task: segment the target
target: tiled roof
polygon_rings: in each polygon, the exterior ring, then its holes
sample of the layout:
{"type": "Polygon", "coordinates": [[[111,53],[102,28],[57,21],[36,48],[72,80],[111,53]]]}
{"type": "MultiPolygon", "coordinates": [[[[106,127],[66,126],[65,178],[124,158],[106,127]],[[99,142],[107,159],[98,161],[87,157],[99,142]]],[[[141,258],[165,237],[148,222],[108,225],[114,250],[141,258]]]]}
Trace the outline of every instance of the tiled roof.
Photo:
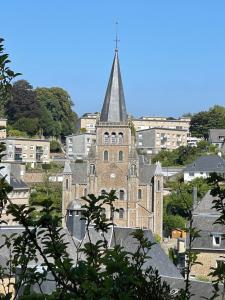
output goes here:
{"type": "Polygon", "coordinates": [[[192,163],[187,166],[184,170],[184,172],[210,172],[225,173],[225,160],[221,157],[217,155],[205,155],[207,156],[202,156],[200,157],[192,163]]]}

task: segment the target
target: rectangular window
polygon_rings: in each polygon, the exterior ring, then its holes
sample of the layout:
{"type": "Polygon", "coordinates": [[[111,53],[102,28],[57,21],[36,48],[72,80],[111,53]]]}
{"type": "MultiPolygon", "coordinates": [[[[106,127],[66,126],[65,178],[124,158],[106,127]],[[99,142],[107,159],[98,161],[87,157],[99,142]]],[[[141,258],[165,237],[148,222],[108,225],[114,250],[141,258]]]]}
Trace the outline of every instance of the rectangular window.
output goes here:
{"type": "Polygon", "coordinates": [[[192,177],[194,177],[194,172],[189,172],[189,176],[192,177]]]}
{"type": "Polygon", "coordinates": [[[30,150],[34,150],[34,145],[31,145],[30,148],[30,150]]]}
{"type": "Polygon", "coordinates": [[[220,246],[221,244],[221,235],[213,235],[213,246],[220,246]]]}
{"type": "Polygon", "coordinates": [[[223,260],[216,260],[216,269],[218,267],[222,267],[223,266],[225,261],[223,260]]]}

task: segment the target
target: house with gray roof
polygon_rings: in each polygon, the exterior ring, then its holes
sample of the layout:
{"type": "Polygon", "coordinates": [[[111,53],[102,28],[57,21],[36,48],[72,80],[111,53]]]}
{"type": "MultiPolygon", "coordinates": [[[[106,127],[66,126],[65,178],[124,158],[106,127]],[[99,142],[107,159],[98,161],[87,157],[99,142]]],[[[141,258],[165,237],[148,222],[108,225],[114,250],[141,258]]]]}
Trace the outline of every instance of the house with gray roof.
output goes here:
{"type": "Polygon", "coordinates": [[[214,145],[218,147],[220,149],[224,151],[225,149],[225,129],[210,129],[209,131],[209,135],[208,139],[209,143],[214,145]]]}
{"type": "Polygon", "coordinates": [[[193,244],[193,251],[196,251],[198,254],[198,262],[202,263],[202,265],[194,265],[191,271],[191,276],[196,277],[208,277],[209,272],[211,271],[210,268],[215,267],[219,264],[225,262],[225,238],[224,240],[225,232],[225,227],[220,224],[216,224],[215,222],[219,217],[220,215],[216,209],[212,209],[213,204],[212,202],[215,198],[211,195],[209,191],[196,205],[193,212],[193,226],[197,229],[195,230],[200,230],[200,237],[196,238],[193,244]]]}
{"type": "Polygon", "coordinates": [[[211,173],[217,173],[221,175],[222,176],[224,176],[225,172],[225,161],[221,156],[217,155],[206,155],[200,157],[186,167],[183,172],[184,174],[184,180],[185,182],[192,181],[193,179],[201,177],[201,178],[205,178],[209,177],[211,173]]]}

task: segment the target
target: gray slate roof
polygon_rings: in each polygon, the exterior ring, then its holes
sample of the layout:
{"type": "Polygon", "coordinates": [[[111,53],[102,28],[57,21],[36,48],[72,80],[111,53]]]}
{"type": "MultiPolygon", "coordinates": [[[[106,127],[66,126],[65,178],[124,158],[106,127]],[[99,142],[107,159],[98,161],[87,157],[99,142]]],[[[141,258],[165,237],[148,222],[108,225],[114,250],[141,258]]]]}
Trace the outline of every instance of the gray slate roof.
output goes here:
{"type": "Polygon", "coordinates": [[[11,174],[10,179],[10,184],[13,188],[13,190],[28,190],[30,189],[26,183],[20,179],[18,179],[11,174]]]}
{"type": "Polygon", "coordinates": [[[209,132],[209,141],[212,143],[223,143],[223,141],[219,138],[221,137],[225,137],[225,129],[210,129],[209,132]]]}
{"type": "Polygon", "coordinates": [[[225,173],[225,160],[221,157],[217,155],[205,155],[207,156],[202,156],[197,159],[192,163],[187,166],[184,170],[184,172],[210,172],[225,173]]]}
{"type": "Polygon", "coordinates": [[[124,96],[122,80],[120,70],[118,54],[118,50],[116,49],[112,67],[110,76],[104,101],[100,117],[100,121],[105,122],[122,122],[127,120],[127,116],[126,107],[124,96]]]}
{"type": "Polygon", "coordinates": [[[87,164],[86,162],[80,163],[71,162],[70,164],[70,168],[72,172],[72,184],[74,184],[78,183],[83,184],[87,183],[87,164]]]}
{"type": "Polygon", "coordinates": [[[139,171],[139,183],[142,184],[147,184],[151,183],[151,181],[155,173],[156,169],[156,165],[146,165],[148,164],[140,166],[139,171]]]}
{"type": "MultiPolygon", "coordinates": [[[[153,245],[148,254],[151,257],[145,262],[144,268],[151,266],[159,271],[160,276],[165,276],[182,279],[183,277],[173,263],[169,259],[162,248],[161,248],[160,244],[156,243],[157,244],[153,245]]],[[[116,244],[117,245],[123,246],[125,251],[133,253],[137,250],[138,244],[136,240],[130,234],[135,230],[132,228],[114,227],[114,233],[112,227],[106,235],[106,238],[109,244],[109,247],[113,248],[116,244]]],[[[94,244],[98,240],[102,239],[101,235],[92,228],[90,228],[90,233],[91,239],[94,244]]],[[[149,241],[154,242],[154,238],[152,232],[149,230],[144,230],[145,237],[147,237],[149,241]]],[[[88,240],[87,234],[84,239],[83,243],[86,243],[88,240]]]]}
{"type": "Polygon", "coordinates": [[[213,234],[219,234],[224,235],[225,233],[225,226],[223,226],[219,224],[214,224],[214,222],[218,219],[219,215],[219,214],[215,209],[211,209],[212,205],[213,206],[212,202],[214,198],[210,195],[210,190],[200,201],[196,207],[193,212],[193,226],[197,228],[195,229],[201,230],[200,233],[200,237],[195,240],[193,244],[194,248],[199,249],[210,249],[214,251],[218,251],[225,250],[225,240],[223,239],[222,238],[220,246],[213,246],[213,234]]]}

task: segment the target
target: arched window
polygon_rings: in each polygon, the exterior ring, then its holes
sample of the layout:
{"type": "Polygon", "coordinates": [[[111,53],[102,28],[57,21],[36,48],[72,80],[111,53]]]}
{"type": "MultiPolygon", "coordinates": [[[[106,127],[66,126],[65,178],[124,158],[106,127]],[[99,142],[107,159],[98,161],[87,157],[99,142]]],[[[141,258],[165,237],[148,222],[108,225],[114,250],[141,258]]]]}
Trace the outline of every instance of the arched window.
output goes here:
{"type": "Polygon", "coordinates": [[[90,174],[93,175],[95,174],[95,165],[94,164],[90,164],[90,174]]]}
{"type": "Polygon", "coordinates": [[[134,163],[131,167],[131,175],[136,175],[136,166],[134,163]]]}
{"type": "Polygon", "coordinates": [[[157,183],[157,190],[160,191],[161,189],[160,180],[158,180],[157,183]]]}
{"type": "Polygon", "coordinates": [[[138,198],[139,200],[142,199],[142,190],[140,189],[138,189],[138,198]]]}
{"type": "Polygon", "coordinates": [[[123,161],[123,151],[119,151],[119,161],[123,161]]]}
{"type": "Polygon", "coordinates": [[[119,198],[120,200],[124,200],[125,193],[124,190],[120,190],[119,193],[119,198]]]}
{"type": "Polygon", "coordinates": [[[106,132],[104,134],[104,144],[108,144],[109,142],[109,134],[110,133],[106,132]]]}
{"type": "Polygon", "coordinates": [[[118,142],[119,144],[123,144],[123,134],[121,131],[118,135],[118,142]]]}
{"type": "Polygon", "coordinates": [[[121,208],[119,210],[119,219],[123,219],[124,217],[124,210],[125,209],[121,208]]]}
{"type": "Polygon", "coordinates": [[[84,188],[83,192],[83,196],[86,197],[87,195],[87,188],[84,188]]]}
{"type": "Polygon", "coordinates": [[[66,179],[66,190],[68,190],[69,186],[69,181],[70,180],[66,179]]]}
{"type": "Polygon", "coordinates": [[[101,190],[101,194],[102,196],[106,194],[106,192],[103,188],[103,190],[101,190]]]}
{"type": "Polygon", "coordinates": [[[114,132],[112,132],[111,137],[111,143],[114,144],[116,143],[116,133],[114,132]]]}
{"type": "Polygon", "coordinates": [[[104,155],[104,161],[108,161],[109,160],[109,156],[108,151],[105,150],[104,153],[103,157],[104,155]]]}

